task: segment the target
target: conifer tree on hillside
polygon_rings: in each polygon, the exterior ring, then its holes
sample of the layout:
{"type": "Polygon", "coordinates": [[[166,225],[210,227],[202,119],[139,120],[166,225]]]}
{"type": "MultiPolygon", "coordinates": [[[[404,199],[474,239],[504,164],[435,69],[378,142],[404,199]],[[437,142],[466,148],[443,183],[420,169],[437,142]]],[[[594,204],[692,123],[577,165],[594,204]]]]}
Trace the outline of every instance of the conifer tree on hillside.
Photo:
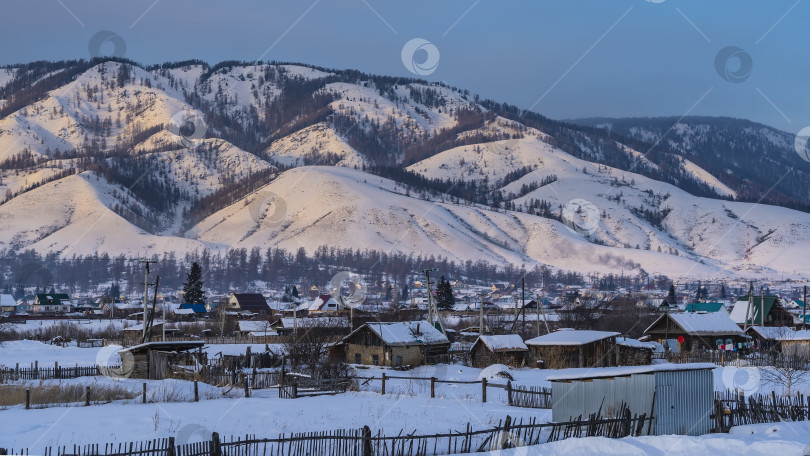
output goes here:
{"type": "Polygon", "coordinates": [[[455,298],[450,283],[446,280],[444,276],[441,276],[440,281],[437,287],[436,294],[436,304],[437,308],[444,310],[452,309],[455,303],[455,298]]]}
{"type": "Polygon", "coordinates": [[[674,287],[674,284],[671,284],[669,290],[668,294],[666,299],[668,304],[673,307],[677,303],[677,299],[674,287]]]}
{"type": "Polygon", "coordinates": [[[186,303],[195,304],[205,304],[205,292],[203,289],[202,273],[201,268],[197,262],[193,262],[186,280],[183,285],[184,298],[186,303]]]}
{"type": "Polygon", "coordinates": [[[405,283],[402,288],[401,294],[401,298],[400,299],[407,302],[409,298],[409,289],[407,283],[405,283]]]}

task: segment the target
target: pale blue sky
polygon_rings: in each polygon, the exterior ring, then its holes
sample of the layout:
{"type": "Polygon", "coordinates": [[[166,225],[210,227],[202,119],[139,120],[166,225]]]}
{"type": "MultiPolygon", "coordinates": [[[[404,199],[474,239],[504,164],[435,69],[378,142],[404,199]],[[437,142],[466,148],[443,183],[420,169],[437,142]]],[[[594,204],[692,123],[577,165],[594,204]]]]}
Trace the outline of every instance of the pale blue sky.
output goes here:
{"type": "MultiPolygon", "coordinates": [[[[169,0],[5,0],[0,7],[0,65],[35,60],[88,57],[88,41],[100,29],[118,34],[127,44],[126,57],[146,64],[197,58],[214,63],[223,60],[268,60],[295,61],[335,68],[352,68],[385,75],[411,76],[399,56],[405,43],[416,37],[431,41],[440,51],[439,65],[425,79],[445,82],[492,99],[508,102],[556,118],[605,116],[720,115],[753,119],[794,133],[810,124],[810,1],[782,0],[618,0],[500,1],[490,0],[426,1],[336,0],[256,1],[169,0]],[[715,55],[726,46],[736,46],[752,58],[749,76],[739,83],[723,80],[716,70],[715,55]]],[[[732,59],[727,68],[733,73],[740,61],[732,59]]]]}

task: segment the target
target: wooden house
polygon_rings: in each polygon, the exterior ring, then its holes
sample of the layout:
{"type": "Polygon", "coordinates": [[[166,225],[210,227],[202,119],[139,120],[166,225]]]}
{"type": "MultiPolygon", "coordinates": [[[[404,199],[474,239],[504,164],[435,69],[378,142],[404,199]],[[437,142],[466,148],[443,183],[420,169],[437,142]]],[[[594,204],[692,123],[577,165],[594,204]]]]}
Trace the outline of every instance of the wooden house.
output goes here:
{"type": "Polygon", "coordinates": [[[749,303],[749,296],[740,296],[733,307],[730,313],[730,317],[734,322],[741,327],[748,326],[787,326],[794,323],[794,318],[781,304],[779,297],[774,295],[764,295],[764,301],[760,295],[754,295],[749,303]]]}
{"type": "Polygon", "coordinates": [[[605,367],[617,365],[617,358],[615,349],[617,332],[565,329],[560,330],[528,340],[524,343],[529,347],[529,358],[539,367],[555,369],[591,367],[605,367]]]}
{"type": "Polygon", "coordinates": [[[226,303],[226,311],[232,312],[247,313],[265,316],[269,316],[272,314],[272,310],[263,295],[256,293],[232,293],[229,297],[226,303]]]}
{"type": "Polygon", "coordinates": [[[12,295],[8,294],[0,294],[0,312],[17,312],[18,308],[18,304],[12,295]]]}
{"type": "Polygon", "coordinates": [[[508,335],[483,335],[477,338],[470,349],[470,359],[473,367],[485,367],[495,364],[502,364],[514,367],[524,367],[526,363],[526,356],[528,352],[528,348],[519,335],[510,334],[508,335]]]}
{"type": "Polygon", "coordinates": [[[427,321],[409,321],[405,322],[379,322],[367,323],[359,327],[344,338],[339,345],[339,349],[343,351],[344,358],[348,363],[387,366],[418,365],[433,362],[437,356],[449,354],[450,342],[446,336],[427,321]]]}
{"type": "Polygon", "coordinates": [[[205,341],[190,341],[168,342],[157,341],[140,344],[123,349],[118,352],[122,361],[120,372],[126,377],[140,379],[160,380],[168,378],[177,378],[192,380],[196,378],[198,366],[205,365],[205,356],[201,349],[205,345],[205,341]],[[196,349],[196,353],[191,351],[196,349]]]}
{"type": "Polygon", "coordinates": [[[810,358],[810,330],[798,330],[786,333],[780,336],[782,353],[788,356],[801,357],[805,359],[810,358]]]}
{"type": "Polygon", "coordinates": [[[782,352],[782,341],[784,337],[795,332],[792,327],[752,326],[745,331],[746,335],[750,337],[749,347],[759,352],[782,352]]]}
{"type": "Polygon", "coordinates": [[[710,313],[697,312],[699,313],[668,313],[660,316],[644,331],[650,338],[662,344],[666,349],[677,352],[703,350],[715,350],[719,349],[732,350],[747,347],[748,338],[729,316],[722,312],[710,313]]]}

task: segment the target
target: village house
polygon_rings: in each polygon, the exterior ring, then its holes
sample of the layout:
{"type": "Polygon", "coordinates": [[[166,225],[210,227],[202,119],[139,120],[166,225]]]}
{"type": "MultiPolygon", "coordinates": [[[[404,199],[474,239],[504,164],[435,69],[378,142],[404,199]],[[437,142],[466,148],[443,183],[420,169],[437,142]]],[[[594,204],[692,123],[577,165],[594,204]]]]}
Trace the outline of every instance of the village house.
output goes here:
{"type": "Polygon", "coordinates": [[[427,321],[410,321],[406,322],[382,322],[366,323],[346,336],[336,348],[343,351],[344,357],[347,363],[387,366],[393,367],[408,365],[417,365],[434,362],[437,357],[449,354],[450,342],[447,337],[427,321]]]}
{"type": "Polygon", "coordinates": [[[739,327],[729,316],[722,312],[706,313],[669,313],[659,316],[644,332],[667,349],[676,352],[703,350],[715,350],[719,349],[728,350],[747,348],[747,338],[739,327]]]}
{"type": "Polygon", "coordinates": [[[37,313],[70,313],[72,309],[72,303],[68,294],[62,293],[44,294],[36,294],[32,308],[32,312],[37,313]]]}
{"type": "Polygon", "coordinates": [[[226,311],[248,314],[253,314],[263,316],[269,316],[272,314],[272,310],[263,295],[256,293],[231,293],[226,303],[226,311]]]}
{"type": "Polygon", "coordinates": [[[17,312],[18,308],[18,304],[12,295],[8,294],[0,294],[0,312],[6,312],[13,313],[17,312]]]}
{"type": "Polygon", "coordinates": [[[740,296],[731,311],[730,316],[734,323],[741,327],[754,325],[759,326],[786,326],[794,323],[793,317],[781,304],[779,297],[774,295],[764,295],[764,306],[761,295],[755,295],[749,300],[749,296],[740,296]],[[765,316],[763,321],[763,310],[765,316]]]}
{"type": "Polygon", "coordinates": [[[309,314],[336,313],[341,309],[341,305],[335,298],[328,294],[322,294],[310,301],[302,304],[296,309],[299,311],[303,311],[309,314]]]}
{"type": "Polygon", "coordinates": [[[781,350],[784,355],[804,358],[805,360],[810,358],[810,330],[806,329],[783,333],[780,337],[781,350]]]}
{"type": "Polygon", "coordinates": [[[796,332],[792,327],[782,326],[784,327],[760,326],[751,326],[744,333],[750,337],[750,348],[760,352],[782,352],[782,341],[785,336],[796,332]]]}
{"type": "Polygon", "coordinates": [[[526,356],[528,352],[528,348],[519,335],[511,334],[506,335],[482,335],[475,341],[470,349],[470,359],[473,367],[485,367],[495,364],[502,364],[514,367],[524,367],[526,363],[526,356]]]}
{"type": "Polygon", "coordinates": [[[621,333],[615,332],[567,329],[567,328],[528,340],[524,343],[529,347],[529,355],[538,367],[552,369],[578,368],[585,367],[602,367],[615,366],[617,362],[617,354],[615,349],[616,338],[621,333]]]}

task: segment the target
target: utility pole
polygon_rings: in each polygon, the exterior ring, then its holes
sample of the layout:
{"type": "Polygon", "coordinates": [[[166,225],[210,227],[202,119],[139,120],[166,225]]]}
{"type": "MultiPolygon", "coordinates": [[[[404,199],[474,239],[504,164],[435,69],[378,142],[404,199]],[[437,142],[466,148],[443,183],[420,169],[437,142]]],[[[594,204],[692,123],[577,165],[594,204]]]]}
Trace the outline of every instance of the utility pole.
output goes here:
{"type": "Polygon", "coordinates": [[[765,327],[765,323],[764,302],[764,285],[761,285],[760,290],[761,288],[761,294],[760,311],[761,309],[760,316],[760,320],[761,326],[765,327]]]}
{"type": "Polygon", "coordinates": [[[479,316],[479,337],[483,335],[484,333],[484,293],[480,293],[479,316]]]}
{"type": "Polygon", "coordinates": [[[429,322],[435,327],[436,323],[439,323],[439,328],[443,334],[447,335],[446,334],[444,327],[439,316],[438,310],[434,308],[434,307],[430,285],[430,272],[439,271],[435,268],[430,268],[421,271],[425,273],[426,278],[426,282],[428,301],[428,314],[429,322]]]}
{"type": "Polygon", "coordinates": [[[744,332],[748,327],[748,321],[749,314],[752,315],[752,324],[753,322],[753,282],[749,282],[749,294],[748,305],[746,309],[746,313],[744,323],[744,332]]]}
{"type": "Polygon", "coordinates": [[[804,288],[803,309],[803,314],[802,329],[805,330],[806,328],[807,305],[807,285],[805,285],[804,288]]]}
{"type": "Polygon", "coordinates": [[[144,283],[143,306],[143,323],[142,340],[146,341],[147,331],[147,324],[148,302],[148,292],[149,286],[154,284],[149,282],[150,264],[157,263],[157,261],[153,260],[146,259],[144,260],[140,260],[141,263],[145,264],[145,278],[144,283]]]}

